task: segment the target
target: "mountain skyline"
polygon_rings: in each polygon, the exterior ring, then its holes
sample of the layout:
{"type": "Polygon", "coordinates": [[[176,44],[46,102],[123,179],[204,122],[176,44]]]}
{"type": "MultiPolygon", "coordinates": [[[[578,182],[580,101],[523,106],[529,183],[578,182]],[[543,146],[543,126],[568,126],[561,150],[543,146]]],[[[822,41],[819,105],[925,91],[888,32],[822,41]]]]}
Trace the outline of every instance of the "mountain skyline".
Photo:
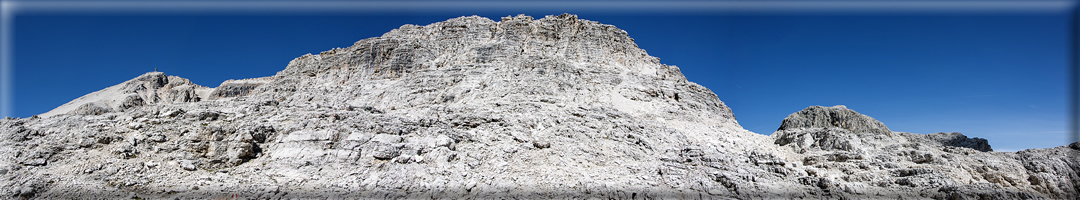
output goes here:
{"type": "MultiPolygon", "coordinates": [[[[972,137],[987,138],[996,151],[1013,151],[1031,148],[1048,148],[1067,144],[1066,139],[1066,23],[1066,12],[1026,13],[922,14],[903,13],[869,14],[684,14],[670,13],[631,15],[597,11],[572,13],[626,30],[640,47],[663,63],[678,66],[689,80],[713,90],[733,111],[739,123],[748,130],[767,135],[772,133],[786,115],[810,106],[844,105],[885,123],[891,130],[916,133],[959,132],[972,137]]],[[[485,10],[477,12],[450,11],[446,12],[391,14],[302,14],[276,15],[267,13],[239,15],[209,14],[80,14],[26,13],[14,19],[15,118],[40,114],[74,99],[155,69],[191,80],[195,83],[213,88],[225,80],[271,76],[299,55],[348,46],[361,39],[378,36],[403,24],[424,25],[460,16],[477,15],[494,19],[521,13],[534,16],[555,15],[563,12],[508,12],[485,10]]]]}

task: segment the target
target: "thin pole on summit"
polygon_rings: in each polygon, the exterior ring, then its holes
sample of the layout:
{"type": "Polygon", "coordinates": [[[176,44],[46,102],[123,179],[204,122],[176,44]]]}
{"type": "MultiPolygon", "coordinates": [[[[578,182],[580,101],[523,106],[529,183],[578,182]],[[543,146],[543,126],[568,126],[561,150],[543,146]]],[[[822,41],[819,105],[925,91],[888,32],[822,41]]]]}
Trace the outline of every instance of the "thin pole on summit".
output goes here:
{"type": "Polygon", "coordinates": [[[1069,28],[1068,35],[1070,65],[1069,68],[1069,86],[1067,87],[1069,91],[1069,139],[1068,143],[1077,142],[1080,138],[1080,123],[1077,122],[1080,120],[1080,90],[1080,63],[1080,58],[1077,54],[1080,50],[1080,45],[1078,45],[1078,34],[1080,34],[1080,30],[1078,30],[1080,18],[1080,5],[1074,4],[1069,21],[1069,28]]]}

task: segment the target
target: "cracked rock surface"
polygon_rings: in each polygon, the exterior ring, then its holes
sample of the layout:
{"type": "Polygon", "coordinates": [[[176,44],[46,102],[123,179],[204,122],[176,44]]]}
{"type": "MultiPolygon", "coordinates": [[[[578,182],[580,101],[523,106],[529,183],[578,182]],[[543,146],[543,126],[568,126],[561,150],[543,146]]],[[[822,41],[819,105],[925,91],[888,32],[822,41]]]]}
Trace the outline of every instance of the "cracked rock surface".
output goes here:
{"type": "Polygon", "coordinates": [[[728,107],[711,90],[687,80],[677,67],[662,64],[637,46],[624,30],[567,14],[538,19],[521,15],[496,21],[478,16],[456,18],[424,26],[406,25],[378,37],[358,41],[351,46],[297,57],[275,76],[227,81],[215,88],[196,85],[183,78],[152,72],[79,98],[46,113],[30,118],[0,120],[0,198],[64,199],[69,198],[258,198],[463,198],[766,199],[787,198],[832,199],[1077,199],[1080,144],[1015,152],[993,152],[987,140],[954,133],[916,134],[890,131],[885,124],[842,106],[815,106],[790,114],[770,136],[743,130],[728,107]]]}

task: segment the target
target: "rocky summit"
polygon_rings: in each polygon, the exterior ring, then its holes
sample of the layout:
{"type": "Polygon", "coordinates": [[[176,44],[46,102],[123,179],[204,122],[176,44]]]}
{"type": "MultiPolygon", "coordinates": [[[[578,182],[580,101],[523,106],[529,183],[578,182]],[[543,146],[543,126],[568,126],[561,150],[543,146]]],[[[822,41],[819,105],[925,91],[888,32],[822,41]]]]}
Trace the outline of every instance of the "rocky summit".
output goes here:
{"type": "Polygon", "coordinates": [[[639,48],[624,30],[565,14],[537,19],[522,15],[494,20],[476,16],[456,18],[424,26],[406,25],[378,37],[361,40],[348,47],[298,57],[273,77],[226,81],[214,88],[196,85],[184,78],[152,72],[84,96],[36,117],[0,120],[0,198],[81,199],[149,198],[157,199],[402,198],[446,198],[779,199],[1080,199],[1080,143],[1045,149],[1031,149],[1018,152],[994,152],[987,140],[954,133],[916,134],[892,131],[883,123],[842,106],[812,106],[789,115],[770,136],[749,132],[738,124],[731,110],[711,90],[687,80],[677,67],[663,64],[639,48]]]}

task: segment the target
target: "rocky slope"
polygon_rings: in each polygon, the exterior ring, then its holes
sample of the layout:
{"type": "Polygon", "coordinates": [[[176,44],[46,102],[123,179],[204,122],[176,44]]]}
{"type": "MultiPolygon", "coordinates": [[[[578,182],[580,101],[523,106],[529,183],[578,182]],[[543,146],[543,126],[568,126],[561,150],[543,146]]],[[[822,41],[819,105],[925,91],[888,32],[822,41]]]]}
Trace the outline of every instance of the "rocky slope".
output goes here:
{"type": "Polygon", "coordinates": [[[879,121],[841,106],[827,107],[814,106],[787,116],[776,133],[766,136],[741,129],[730,109],[708,89],[686,80],[677,67],[662,64],[637,46],[624,30],[564,14],[536,20],[529,16],[506,17],[497,22],[483,17],[461,17],[424,26],[406,25],[378,37],[361,40],[351,46],[296,58],[282,71],[271,77],[227,81],[214,89],[195,85],[183,78],[153,72],[85,96],[37,117],[0,120],[0,195],[5,198],[325,198],[348,197],[387,198],[611,198],[624,199],[663,198],[753,199],[792,198],[1077,199],[1080,142],[1067,146],[1011,152],[993,152],[986,140],[955,133],[915,134],[891,131],[879,121]]]}

